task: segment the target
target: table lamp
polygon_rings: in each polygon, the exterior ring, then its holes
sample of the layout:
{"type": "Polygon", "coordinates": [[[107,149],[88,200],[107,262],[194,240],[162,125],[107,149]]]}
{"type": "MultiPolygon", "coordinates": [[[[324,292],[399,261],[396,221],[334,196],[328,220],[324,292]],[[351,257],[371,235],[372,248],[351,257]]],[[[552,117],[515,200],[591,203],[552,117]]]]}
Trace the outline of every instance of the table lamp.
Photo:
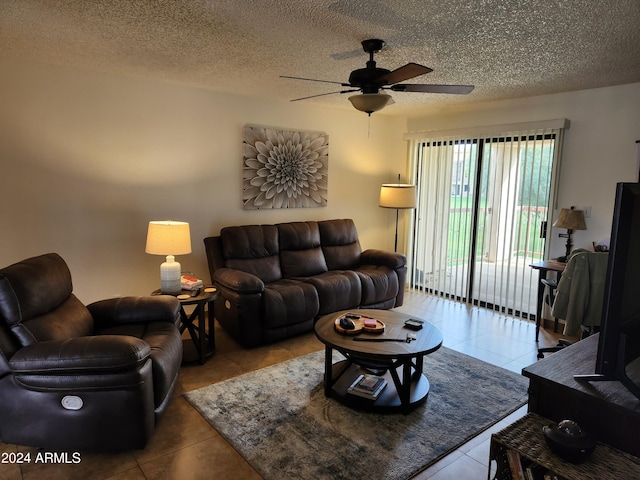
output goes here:
{"type": "Polygon", "coordinates": [[[175,261],[175,255],[190,254],[191,250],[190,228],[188,223],[168,220],[169,221],[149,221],[145,252],[151,254],[162,255],[166,255],[166,261],[161,264],[160,268],[161,290],[162,294],[169,294],[173,295],[181,293],[181,266],[179,262],[175,261]]]}
{"type": "Polygon", "coordinates": [[[403,184],[398,183],[394,184],[383,184],[381,187],[379,201],[379,206],[385,208],[392,208],[396,209],[395,240],[394,247],[394,251],[397,251],[398,235],[398,227],[399,209],[411,209],[416,207],[416,186],[411,184],[403,184]]]}
{"type": "Polygon", "coordinates": [[[568,261],[571,252],[572,242],[571,236],[574,230],[586,230],[587,228],[585,222],[583,210],[576,210],[574,206],[571,206],[570,209],[562,208],[558,218],[553,224],[554,227],[564,228],[568,229],[566,234],[559,234],[559,237],[567,238],[566,247],[566,254],[564,258],[560,256],[559,260],[564,262],[568,261]]]}

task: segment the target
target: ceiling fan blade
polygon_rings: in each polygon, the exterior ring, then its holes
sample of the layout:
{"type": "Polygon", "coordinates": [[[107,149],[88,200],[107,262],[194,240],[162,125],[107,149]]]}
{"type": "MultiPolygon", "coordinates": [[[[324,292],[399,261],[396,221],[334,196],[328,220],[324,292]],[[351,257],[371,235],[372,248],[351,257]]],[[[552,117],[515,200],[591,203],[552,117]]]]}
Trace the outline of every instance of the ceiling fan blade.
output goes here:
{"type": "Polygon", "coordinates": [[[343,86],[350,86],[350,84],[346,83],[331,81],[315,79],[305,78],[301,77],[287,76],[282,76],[281,74],[280,78],[294,79],[299,80],[310,81],[326,83],[337,84],[343,86]]]}
{"type": "Polygon", "coordinates": [[[409,63],[377,78],[376,81],[383,85],[389,85],[401,82],[433,71],[432,69],[415,63],[409,63]]]}
{"type": "Polygon", "coordinates": [[[390,89],[397,92],[413,92],[432,93],[455,94],[468,94],[476,88],[472,85],[439,85],[417,84],[397,84],[391,86],[390,89]]]}
{"type": "Polygon", "coordinates": [[[290,100],[291,102],[303,100],[318,97],[336,94],[340,94],[359,91],[359,89],[354,89],[356,90],[348,90],[338,91],[320,94],[303,97],[290,100]]]}

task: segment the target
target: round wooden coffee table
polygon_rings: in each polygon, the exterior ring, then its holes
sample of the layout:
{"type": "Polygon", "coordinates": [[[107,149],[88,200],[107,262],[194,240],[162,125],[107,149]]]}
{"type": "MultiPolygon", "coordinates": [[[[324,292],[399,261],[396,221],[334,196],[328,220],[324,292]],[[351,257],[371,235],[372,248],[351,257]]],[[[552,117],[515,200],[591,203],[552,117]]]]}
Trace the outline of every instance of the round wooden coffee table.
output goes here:
{"type": "Polygon", "coordinates": [[[373,411],[401,411],[405,414],[426,401],[430,387],[427,379],[423,372],[423,357],[439,349],[444,338],[438,328],[428,322],[424,322],[422,329],[415,331],[405,327],[404,322],[414,316],[388,310],[356,310],[332,313],[321,318],[315,323],[315,332],[318,339],[325,344],[325,364],[324,383],[325,395],[353,407],[373,411]],[[382,333],[369,333],[364,331],[354,335],[339,333],[334,327],[334,321],[346,313],[351,313],[372,317],[384,323],[386,330],[382,333]],[[347,393],[347,390],[358,376],[365,373],[371,373],[382,376],[388,381],[388,385],[375,400],[366,399],[347,393]],[[333,364],[333,350],[342,354],[346,359],[333,364]],[[408,334],[415,334],[415,340],[406,341],[408,334]]]}

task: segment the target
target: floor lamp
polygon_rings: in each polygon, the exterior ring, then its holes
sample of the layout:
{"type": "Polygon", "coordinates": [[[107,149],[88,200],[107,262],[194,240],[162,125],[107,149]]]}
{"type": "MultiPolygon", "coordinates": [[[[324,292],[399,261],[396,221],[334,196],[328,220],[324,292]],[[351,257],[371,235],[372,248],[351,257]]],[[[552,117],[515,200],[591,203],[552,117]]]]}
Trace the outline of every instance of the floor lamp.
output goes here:
{"type": "Polygon", "coordinates": [[[411,209],[416,207],[416,186],[411,184],[403,184],[398,183],[394,184],[382,184],[380,192],[379,206],[385,208],[392,208],[396,209],[395,240],[394,247],[394,251],[397,251],[398,233],[399,209],[411,209]]]}

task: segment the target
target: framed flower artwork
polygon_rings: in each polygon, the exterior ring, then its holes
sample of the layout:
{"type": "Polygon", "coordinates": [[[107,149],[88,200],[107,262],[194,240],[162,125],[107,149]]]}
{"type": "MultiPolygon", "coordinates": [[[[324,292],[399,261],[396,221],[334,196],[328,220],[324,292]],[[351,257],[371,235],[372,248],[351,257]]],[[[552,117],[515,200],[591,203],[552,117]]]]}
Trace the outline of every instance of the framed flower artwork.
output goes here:
{"type": "Polygon", "coordinates": [[[243,209],[270,209],[316,207],[327,206],[328,157],[328,135],[323,132],[295,131],[249,125],[245,125],[243,143],[243,209]]]}

